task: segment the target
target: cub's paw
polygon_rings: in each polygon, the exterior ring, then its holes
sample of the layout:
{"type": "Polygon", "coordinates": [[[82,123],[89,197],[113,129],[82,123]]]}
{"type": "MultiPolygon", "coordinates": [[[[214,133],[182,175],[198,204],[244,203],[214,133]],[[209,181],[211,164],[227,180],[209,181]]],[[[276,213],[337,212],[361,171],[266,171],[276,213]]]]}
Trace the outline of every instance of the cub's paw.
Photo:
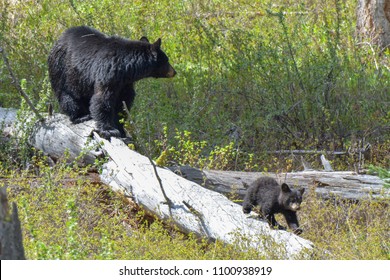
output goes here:
{"type": "Polygon", "coordinates": [[[293,232],[294,234],[299,235],[303,232],[303,230],[299,228],[296,228],[293,232]]]}
{"type": "Polygon", "coordinates": [[[286,231],[287,229],[287,228],[279,224],[276,226],[274,227],[279,230],[283,230],[286,231]]]}

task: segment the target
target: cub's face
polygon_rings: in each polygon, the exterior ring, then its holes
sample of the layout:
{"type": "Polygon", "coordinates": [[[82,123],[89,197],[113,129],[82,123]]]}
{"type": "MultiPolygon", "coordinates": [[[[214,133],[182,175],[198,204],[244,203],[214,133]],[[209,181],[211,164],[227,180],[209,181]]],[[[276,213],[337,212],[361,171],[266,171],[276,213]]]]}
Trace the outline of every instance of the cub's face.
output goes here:
{"type": "Polygon", "coordinates": [[[295,211],[299,210],[302,202],[302,197],[304,192],[303,188],[298,190],[294,189],[290,189],[288,185],[284,183],[283,183],[281,187],[281,196],[282,206],[286,209],[290,210],[295,211]]]}

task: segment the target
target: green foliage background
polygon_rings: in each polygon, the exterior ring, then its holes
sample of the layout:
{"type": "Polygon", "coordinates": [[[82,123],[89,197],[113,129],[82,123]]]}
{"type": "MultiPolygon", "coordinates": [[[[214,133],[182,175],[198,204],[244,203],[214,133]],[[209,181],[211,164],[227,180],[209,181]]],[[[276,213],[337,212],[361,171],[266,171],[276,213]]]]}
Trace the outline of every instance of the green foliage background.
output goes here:
{"type": "MultiPolygon", "coordinates": [[[[178,74],[173,80],[143,80],[137,84],[137,96],[135,104],[131,112],[138,140],[143,143],[151,154],[157,156],[162,152],[153,142],[163,136],[164,126],[168,128],[168,141],[174,141],[175,129],[191,131],[195,141],[207,140],[210,147],[227,145],[231,141],[237,141],[245,152],[258,154],[267,150],[298,148],[344,149],[356,138],[366,138],[372,143],[389,143],[390,100],[389,83],[389,51],[382,52],[368,43],[360,43],[355,39],[356,1],[285,1],[207,1],[203,0],[193,1],[172,0],[168,1],[56,0],[34,0],[20,1],[0,0],[0,40],[19,79],[24,80],[26,89],[35,103],[51,100],[55,105],[48,81],[46,59],[52,44],[66,28],[76,25],[89,25],[109,34],[117,34],[134,40],[146,35],[152,41],[162,37],[163,46],[178,74]],[[240,132],[240,138],[231,138],[234,128],[240,132]]],[[[20,97],[14,89],[0,60],[0,104],[4,107],[20,107],[20,97]]]]}

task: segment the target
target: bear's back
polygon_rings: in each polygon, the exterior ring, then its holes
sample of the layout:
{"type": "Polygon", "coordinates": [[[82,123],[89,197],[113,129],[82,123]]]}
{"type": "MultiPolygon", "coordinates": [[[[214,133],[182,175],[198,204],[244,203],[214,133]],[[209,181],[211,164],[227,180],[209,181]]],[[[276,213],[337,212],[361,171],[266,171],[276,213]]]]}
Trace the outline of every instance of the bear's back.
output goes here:
{"type": "Polygon", "coordinates": [[[68,51],[75,51],[76,53],[81,51],[85,48],[90,51],[92,47],[92,49],[96,47],[100,47],[105,44],[109,37],[102,33],[92,28],[85,26],[75,26],[77,27],[72,27],[66,30],[61,36],[58,41],[58,44],[62,45],[66,47],[68,51]]]}
{"type": "Polygon", "coordinates": [[[117,50],[124,49],[133,51],[138,49],[144,51],[146,46],[150,46],[150,43],[148,42],[136,40],[130,40],[115,35],[113,36],[109,36],[93,28],[86,26],[76,26],[68,29],[61,35],[60,41],[66,42],[75,48],[87,46],[88,48],[92,48],[96,47],[109,49],[113,48],[117,50]]]}

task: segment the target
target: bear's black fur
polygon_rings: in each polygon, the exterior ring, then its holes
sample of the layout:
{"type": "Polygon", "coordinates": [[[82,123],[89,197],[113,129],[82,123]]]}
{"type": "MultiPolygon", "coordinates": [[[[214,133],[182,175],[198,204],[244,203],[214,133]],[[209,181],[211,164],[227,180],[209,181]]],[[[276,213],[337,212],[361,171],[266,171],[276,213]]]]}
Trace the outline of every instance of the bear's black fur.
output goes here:
{"type": "Polygon", "coordinates": [[[245,196],[243,204],[243,212],[247,214],[251,212],[252,208],[257,205],[260,206],[262,213],[272,227],[285,230],[286,228],[278,224],[275,218],[274,214],[279,213],[283,214],[289,227],[294,233],[299,234],[303,232],[299,227],[296,211],[300,209],[300,205],[302,201],[302,196],[304,192],[303,188],[299,190],[291,189],[288,185],[284,183],[280,186],[275,179],[268,177],[260,177],[250,185],[245,196]]]}
{"type": "Polygon", "coordinates": [[[123,110],[123,101],[130,108],[135,98],[134,83],[141,79],[149,77],[162,78],[172,77],[177,73],[169,63],[167,55],[161,50],[161,38],[151,45],[145,36],[138,41],[132,41],[115,36],[110,37],[92,28],[83,26],[69,28],[63,33],[50,52],[48,60],[50,81],[62,111],[69,116],[72,123],[79,123],[93,118],[97,123],[97,127],[101,136],[107,138],[111,136],[118,137],[125,137],[123,126],[119,124],[119,118],[118,113],[123,110]]]}

